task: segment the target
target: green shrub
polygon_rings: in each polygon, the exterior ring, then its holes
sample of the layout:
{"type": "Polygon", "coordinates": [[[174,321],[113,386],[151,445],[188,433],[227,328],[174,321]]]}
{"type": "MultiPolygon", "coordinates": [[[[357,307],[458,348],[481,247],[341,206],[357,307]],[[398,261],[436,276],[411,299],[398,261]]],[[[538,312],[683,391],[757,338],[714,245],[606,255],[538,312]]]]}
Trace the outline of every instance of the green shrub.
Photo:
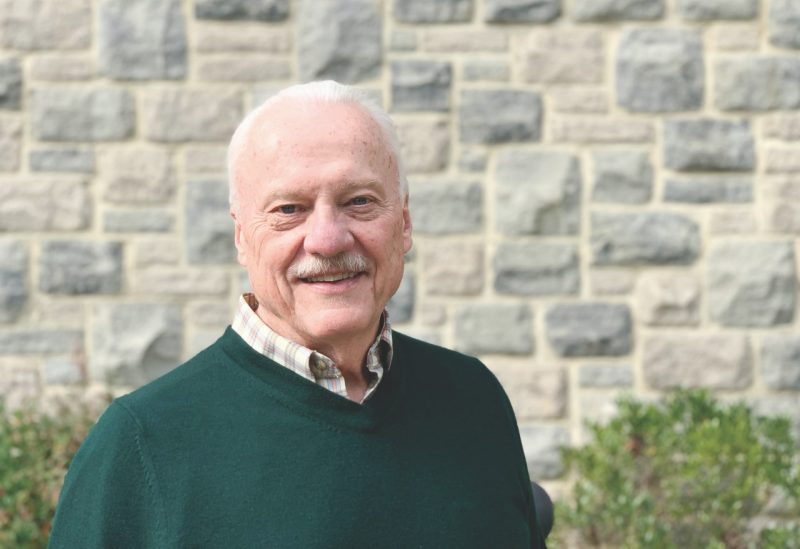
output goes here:
{"type": "Polygon", "coordinates": [[[557,506],[557,530],[562,539],[567,531],[576,537],[568,543],[584,546],[665,548],[744,548],[749,547],[800,548],[800,527],[796,518],[800,509],[800,474],[798,470],[797,447],[792,438],[788,419],[758,417],[744,404],[721,406],[704,391],[678,391],[659,404],[645,404],[625,397],[618,402],[618,416],[605,425],[589,423],[593,442],[583,447],[562,449],[565,466],[575,480],[569,499],[557,506]],[[793,521],[786,518],[781,525],[754,531],[752,518],[763,513],[766,503],[775,494],[783,494],[793,521]]]}
{"type": "Polygon", "coordinates": [[[88,432],[97,415],[87,406],[61,407],[56,414],[46,414],[39,411],[30,403],[12,412],[5,409],[0,398],[0,547],[29,548],[46,547],[51,524],[63,479],[70,461],[88,432]]]}

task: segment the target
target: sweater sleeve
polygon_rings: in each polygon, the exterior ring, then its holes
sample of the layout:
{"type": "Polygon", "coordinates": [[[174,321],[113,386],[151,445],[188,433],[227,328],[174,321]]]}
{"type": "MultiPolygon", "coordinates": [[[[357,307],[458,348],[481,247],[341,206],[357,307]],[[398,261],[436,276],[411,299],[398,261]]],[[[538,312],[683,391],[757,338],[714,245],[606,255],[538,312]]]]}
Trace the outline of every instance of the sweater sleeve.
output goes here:
{"type": "Polygon", "coordinates": [[[49,544],[49,548],[163,547],[165,514],[139,424],[122,404],[115,402],[105,412],[82,445],[70,465],[60,496],[49,544]]]}

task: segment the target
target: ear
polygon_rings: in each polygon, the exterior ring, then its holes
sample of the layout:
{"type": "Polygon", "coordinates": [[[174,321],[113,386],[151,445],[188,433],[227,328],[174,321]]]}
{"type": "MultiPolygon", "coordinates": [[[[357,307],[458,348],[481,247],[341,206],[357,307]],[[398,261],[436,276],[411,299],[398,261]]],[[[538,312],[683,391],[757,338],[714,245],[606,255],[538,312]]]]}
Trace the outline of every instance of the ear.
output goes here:
{"type": "Polygon", "coordinates": [[[402,231],[403,239],[403,245],[404,253],[409,252],[413,245],[412,232],[412,223],[409,208],[409,202],[408,195],[405,196],[402,214],[403,222],[403,227],[402,231]]]}
{"type": "Polygon", "coordinates": [[[244,267],[247,267],[247,247],[245,238],[242,231],[242,226],[234,209],[231,207],[230,214],[234,222],[234,240],[237,251],[237,262],[244,267]]]}

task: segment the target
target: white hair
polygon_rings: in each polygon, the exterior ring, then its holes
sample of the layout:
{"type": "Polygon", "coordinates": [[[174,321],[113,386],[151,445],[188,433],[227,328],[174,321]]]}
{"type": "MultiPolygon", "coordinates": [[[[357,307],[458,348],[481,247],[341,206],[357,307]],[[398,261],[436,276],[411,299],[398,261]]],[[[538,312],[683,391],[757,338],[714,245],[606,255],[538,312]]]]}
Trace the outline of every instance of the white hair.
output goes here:
{"type": "Polygon", "coordinates": [[[316,103],[348,104],[357,106],[379,126],[385,142],[396,163],[398,174],[397,184],[402,197],[406,197],[408,193],[408,184],[400,152],[400,146],[395,125],[386,111],[364,92],[356,88],[343,85],[331,80],[294,85],[286,88],[269,98],[249,113],[240,123],[234,132],[228,147],[227,163],[230,205],[238,212],[238,191],[235,181],[235,168],[249,138],[253,125],[268,108],[282,100],[291,99],[316,103]]]}

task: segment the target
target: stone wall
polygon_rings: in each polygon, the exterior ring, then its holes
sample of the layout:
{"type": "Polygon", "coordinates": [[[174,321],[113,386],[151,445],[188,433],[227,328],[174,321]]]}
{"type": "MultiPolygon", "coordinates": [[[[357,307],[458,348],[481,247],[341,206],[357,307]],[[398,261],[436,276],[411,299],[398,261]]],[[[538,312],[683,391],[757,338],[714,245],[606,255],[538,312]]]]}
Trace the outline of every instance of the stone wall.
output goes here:
{"type": "Polygon", "coordinates": [[[800,211],[800,3],[791,0],[147,0],[0,0],[0,391],[14,402],[27,395],[47,398],[82,385],[132,387],[151,379],[213,341],[232,316],[232,304],[248,283],[234,260],[224,169],[225,143],[242,115],[280,87],[302,80],[331,78],[365,87],[380,98],[397,120],[409,169],[415,237],[403,284],[390,309],[398,329],[482,357],[504,383],[515,405],[534,477],[549,480],[561,474],[556,445],[580,441],[582,420],[609,417],[616,396],[629,391],[648,399],[677,386],[708,387],[726,398],[747,398],[764,412],[790,414],[800,425],[800,337],[798,307],[800,211]]]}

